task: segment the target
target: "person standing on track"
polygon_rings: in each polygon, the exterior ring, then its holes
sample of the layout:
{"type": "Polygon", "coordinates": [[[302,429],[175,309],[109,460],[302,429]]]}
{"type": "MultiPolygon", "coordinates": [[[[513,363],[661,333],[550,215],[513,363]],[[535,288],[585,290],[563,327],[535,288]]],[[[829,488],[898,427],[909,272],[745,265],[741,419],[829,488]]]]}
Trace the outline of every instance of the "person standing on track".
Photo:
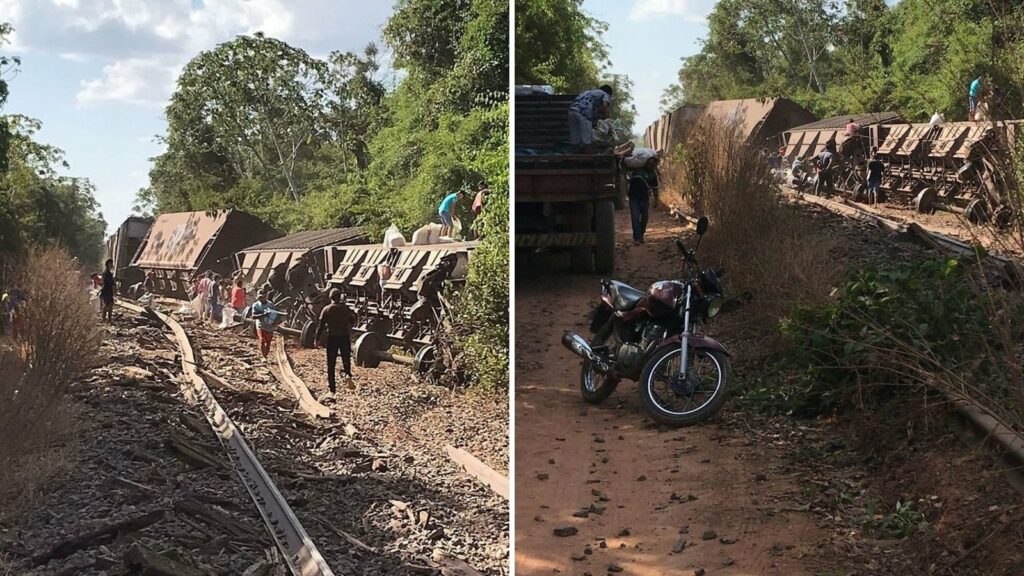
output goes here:
{"type": "Polygon", "coordinates": [[[335,374],[338,355],[340,354],[342,359],[346,385],[352,389],[351,354],[351,330],[356,320],[355,315],[341,299],[341,291],[335,287],[329,292],[330,303],[322,309],[316,331],[316,342],[326,329],[328,336],[326,343],[328,387],[331,394],[336,393],[336,378],[335,374]]]}
{"type": "Polygon", "coordinates": [[[877,157],[877,148],[872,147],[872,156],[867,164],[868,178],[867,177],[868,200],[869,204],[877,203],[879,199],[882,176],[884,169],[884,163],[877,157]]]}
{"type": "Polygon", "coordinates": [[[268,300],[266,292],[262,290],[257,294],[257,301],[252,305],[253,316],[256,322],[256,330],[262,356],[266,359],[269,355],[278,312],[273,307],[273,303],[268,300]]]}
{"type": "Polygon", "coordinates": [[[593,132],[597,120],[610,117],[610,108],[613,91],[612,86],[604,85],[598,89],[585,91],[575,98],[568,111],[570,143],[576,153],[587,153],[593,141],[593,132]]]}
{"type": "Polygon", "coordinates": [[[112,313],[114,302],[114,298],[115,280],[112,271],[113,263],[113,259],[107,259],[105,263],[105,269],[102,275],[100,294],[99,292],[101,304],[101,316],[103,320],[108,322],[112,321],[112,313]]]}
{"type": "Polygon", "coordinates": [[[834,193],[834,185],[832,171],[837,161],[836,143],[831,140],[826,145],[825,149],[818,157],[818,162],[817,195],[827,197],[831,197],[834,193]]]}

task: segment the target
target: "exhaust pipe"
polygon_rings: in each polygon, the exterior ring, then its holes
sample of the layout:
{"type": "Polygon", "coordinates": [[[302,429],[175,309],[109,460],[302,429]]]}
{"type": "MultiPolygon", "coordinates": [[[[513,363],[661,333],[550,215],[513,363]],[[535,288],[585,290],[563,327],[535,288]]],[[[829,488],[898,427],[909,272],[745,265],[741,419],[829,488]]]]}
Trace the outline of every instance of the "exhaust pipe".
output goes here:
{"type": "Polygon", "coordinates": [[[601,372],[609,372],[611,369],[606,362],[595,353],[585,338],[573,332],[566,331],[563,336],[562,341],[563,345],[573,353],[590,362],[601,372]]]}

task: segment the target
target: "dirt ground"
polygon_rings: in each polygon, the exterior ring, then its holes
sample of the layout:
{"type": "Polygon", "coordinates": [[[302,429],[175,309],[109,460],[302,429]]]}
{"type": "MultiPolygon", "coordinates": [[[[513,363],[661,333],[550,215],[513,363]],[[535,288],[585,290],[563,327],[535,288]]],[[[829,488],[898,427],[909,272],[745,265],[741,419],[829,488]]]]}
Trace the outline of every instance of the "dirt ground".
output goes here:
{"type": "MultiPolygon", "coordinates": [[[[587,315],[598,294],[597,277],[567,274],[567,259],[555,254],[539,254],[518,262],[516,284],[516,574],[597,574],[621,568],[623,573],[642,575],[691,575],[700,567],[712,574],[735,575],[812,574],[805,557],[813,554],[817,531],[814,518],[807,513],[787,510],[780,503],[799,490],[792,477],[777,472],[785,465],[770,437],[758,438],[716,423],[679,430],[659,429],[643,412],[635,383],[625,381],[602,406],[587,406],[578,395],[579,362],[559,342],[564,330],[586,331],[587,315]],[[568,537],[555,536],[554,529],[573,527],[579,532],[568,537]],[[591,507],[585,518],[573,515],[591,507]]],[[[635,246],[631,244],[627,211],[617,212],[618,268],[615,277],[644,289],[655,279],[671,278],[679,271],[664,268],[665,251],[674,250],[672,239],[685,230],[660,211],[653,211],[646,244],[635,246]]]]}
{"type": "MultiPolygon", "coordinates": [[[[707,424],[675,431],[657,427],[644,415],[635,383],[625,381],[602,407],[587,406],[578,394],[578,362],[559,342],[564,329],[587,333],[589,311],[598,294],[598,277],[568,274],[568,257],[541,253],[518,261],[516,295],[516,574],[586,574],[691,575],[772,575],[858,576],[934,574],[1004,576],[1024,574],[1024,504],[990,450],[953,425],[949,409],[933,399],[896,397],[870,412],[853,411],[838,418],[808,420],[759,414],[755,402],[737,396],[707,424]],[[560,538],[554,529],[572,527],[577,532],[560,538]]],[[[802,215],[840,237],[834,257],[837,266],[858,267],[937,255],[916,243],[804,204],[802,215]]],[[[675,274],[673,237],[680,234],[692,243],[692,232],[657,210],[652,216],[646,245],[632,246],[627,213],[617,214],[619,245],[617,278],[640,288],[675,274]]],[[[731,318],[722,318],[707,329],[734,350],[735,384],[759,378],[760,365],[749,358],[757,344],[730,335],[731,318]]]]}

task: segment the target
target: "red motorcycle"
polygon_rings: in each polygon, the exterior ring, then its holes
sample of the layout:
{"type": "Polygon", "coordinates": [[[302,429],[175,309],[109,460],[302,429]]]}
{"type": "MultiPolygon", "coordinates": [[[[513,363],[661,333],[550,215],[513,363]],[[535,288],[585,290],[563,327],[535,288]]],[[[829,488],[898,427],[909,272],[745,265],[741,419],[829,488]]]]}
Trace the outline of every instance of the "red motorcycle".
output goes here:
{"type": "Polygon", "coordinates": [[[655,421],[674,427],[693,425],[711,418],[726,401],[728,389],[729,353],[720,343],[702,333],[698,327],[720,313],[723,301],[722,270],[699,269],[695,252],[708,226],[707,217],[701,217],[697,225],[698,242],[695,250],[688,250],[677,238],[676,245],[682,251],[685,281],[667,280],[654,283],[646,293],[620,282],[606,279],[601,281],[601,301],[595,309],[591,325],[594,336],[590,341],[575,333],[566,332],[562,339],[563,345],[583,359],[580,380],[581,395],[587,403],[598,404],[608,398],[622,378],[638,381],[644,406],[655,421]]]}

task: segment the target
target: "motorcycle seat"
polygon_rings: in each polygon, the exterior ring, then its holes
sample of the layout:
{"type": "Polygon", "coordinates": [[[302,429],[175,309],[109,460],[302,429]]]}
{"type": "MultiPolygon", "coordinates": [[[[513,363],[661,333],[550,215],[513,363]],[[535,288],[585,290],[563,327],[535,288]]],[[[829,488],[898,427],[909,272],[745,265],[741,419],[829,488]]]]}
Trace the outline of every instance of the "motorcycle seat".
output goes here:
{"type": "Polygon", "coordinates": [[[607,284],[612,297],[613,306],[616,311],[627,311],[633,308],[639,301],[645,297],[646,293],[640,290],[634,288],[624,283],[612,280],[607,284]]]}

